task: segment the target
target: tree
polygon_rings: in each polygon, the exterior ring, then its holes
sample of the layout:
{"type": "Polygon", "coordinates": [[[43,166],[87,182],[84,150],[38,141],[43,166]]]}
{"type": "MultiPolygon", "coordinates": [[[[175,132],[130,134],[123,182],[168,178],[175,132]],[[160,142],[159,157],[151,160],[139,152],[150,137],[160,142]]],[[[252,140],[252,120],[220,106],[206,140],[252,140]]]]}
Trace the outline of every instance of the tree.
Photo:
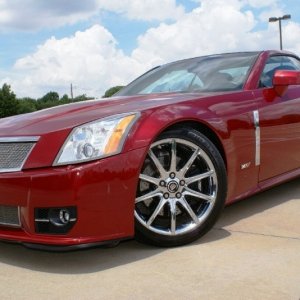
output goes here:
{"type": "Polygon", "coordinates": [[[17,114],[18,108],[18,102],[16,98],[16,95],[11,91],[11,87],[7,84],[5,82],[0,90],[0,118],[11,116],[17,114]]]}
{"type": "Polygon", "coordinates": [[[60,102],[61,104],[65,104],[70,103],[72,99],[69,98],[67,94],[65,94],[61,97],[60,102]]]}
{"type": "Polygon", "coordinates": [[[106,91],[103,97],[103,98],[107,98],[112,96],[124,87],[125,86],[115,86],[107,90],[106,91]]]}
{"type": "Polygon", "coordinates": [[[59,94],[56,92],[50,91],[52,92],[49,92],[41,98],[40,97],[37,101],[37,105],[36,106],[38,110],[47,108],[59,105],[59,94]]]}
{"type": "Polygon", "coordinates": [[[28,97],[24,98],[18,99],[18,108],[17,113],[20,114],[26,113],[33,112],[37,110],[36,105],[37,104],[36,100],[28,97]]]}
{"type": "Polygon", "coordinates": [[[84,101],[96,99],[94,97],[86,96],[86,94],[84,94],[76,96],[73,100],[73,102],[79,102],[84,101]]]}
{"type": "Polygon", "coordinates": [[[67,94],[65,94],[60,98],[58,93],[53,91],[49,92],[42,97],[36,100],[32,98],[26,97],[17,99],[15,94],[11,91],[11,87],[7,84],[4,84],[2,88],[0,88],[0,118],[20,114],[32,112],[56,106],[70,103],[74,102],[85,101],[95,99],[94,97],[90,97],[83,94],[78,96],[73,99],[69,98],[67,94]]]}
{"type": "Polygon", "coordinates": [[[56,92],[51,91],[49,92],[40,99],[41,102],[50,102],[55,103],[59,101],[59,94],[56,92]]]}

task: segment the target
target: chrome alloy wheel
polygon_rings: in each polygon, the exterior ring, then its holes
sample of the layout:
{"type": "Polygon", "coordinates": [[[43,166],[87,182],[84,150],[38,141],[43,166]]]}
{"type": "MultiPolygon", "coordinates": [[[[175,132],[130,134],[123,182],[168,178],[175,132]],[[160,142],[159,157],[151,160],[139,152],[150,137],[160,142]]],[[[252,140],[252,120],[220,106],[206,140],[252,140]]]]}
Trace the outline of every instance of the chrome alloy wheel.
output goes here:
{"type": "Polygon", "coordinates": [[[178,138],[166,138],[153,143],[150,148],[140,175],[135,206],[135,216],[138,222],[148,230],[161,235],[175,236],[189,232],[202,225],[209,215],[214,206],[217,195],[218,185],[216,171],[210,158],[205,151],[195,144],[184,139],[178,138]]]}

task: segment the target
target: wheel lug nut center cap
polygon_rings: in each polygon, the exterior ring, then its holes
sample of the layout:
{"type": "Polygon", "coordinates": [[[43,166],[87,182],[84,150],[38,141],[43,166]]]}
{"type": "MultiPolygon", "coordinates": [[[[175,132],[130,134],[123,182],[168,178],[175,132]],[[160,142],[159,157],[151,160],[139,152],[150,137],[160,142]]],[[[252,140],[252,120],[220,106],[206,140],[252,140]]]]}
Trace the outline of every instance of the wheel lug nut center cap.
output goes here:
{"type": "Polygon", "coordinates": [[[170,181],[167,186],[168,191],[171,193],[175,193],[177,192],[179,188],[179,184],[175,181],[170,181]]]}

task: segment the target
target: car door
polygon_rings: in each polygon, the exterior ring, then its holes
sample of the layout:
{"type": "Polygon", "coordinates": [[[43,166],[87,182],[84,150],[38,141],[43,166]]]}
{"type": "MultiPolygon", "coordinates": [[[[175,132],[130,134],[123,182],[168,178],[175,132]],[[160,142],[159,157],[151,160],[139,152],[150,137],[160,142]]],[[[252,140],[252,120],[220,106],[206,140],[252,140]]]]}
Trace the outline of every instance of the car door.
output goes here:
{"type": "Polygon", "coordinates": [[[260,88],[254,91],[254,95],[258,102],[258,109],[255,115],[257,128],[259,128],[259,135],[256,136],[257,142],[260,147],[258,155],[258,162],[260,166],[259,173],[259,182],[263,181],[291,171],[300,168],[300,86],[288,86],[288,89],[281,95],[277,94],[272,85],[274,73],[278,70],[300,70],[300,62],[296,57],[285,55],[270,56],[266,63],[260,79],[260,88]]]}

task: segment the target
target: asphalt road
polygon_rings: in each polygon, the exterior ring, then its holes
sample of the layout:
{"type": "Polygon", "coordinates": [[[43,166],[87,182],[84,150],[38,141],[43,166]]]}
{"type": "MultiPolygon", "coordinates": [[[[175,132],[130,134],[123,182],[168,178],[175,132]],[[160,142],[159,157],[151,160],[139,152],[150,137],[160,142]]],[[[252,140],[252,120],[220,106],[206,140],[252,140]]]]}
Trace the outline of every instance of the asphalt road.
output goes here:
{"type": "Polygon", "coordinates": [[[188,246],[170,249],[160,249],[140,244],[134,241],[124,242],[114,249],[104,249],[100,248],[68,253],[49,253],[30,250],[18,245],[0,243],[0,299],[151,299],[279,299],[300,300],[300,178],[226,208],[221,218],[214,228],[202,239],[188,246]]]}

